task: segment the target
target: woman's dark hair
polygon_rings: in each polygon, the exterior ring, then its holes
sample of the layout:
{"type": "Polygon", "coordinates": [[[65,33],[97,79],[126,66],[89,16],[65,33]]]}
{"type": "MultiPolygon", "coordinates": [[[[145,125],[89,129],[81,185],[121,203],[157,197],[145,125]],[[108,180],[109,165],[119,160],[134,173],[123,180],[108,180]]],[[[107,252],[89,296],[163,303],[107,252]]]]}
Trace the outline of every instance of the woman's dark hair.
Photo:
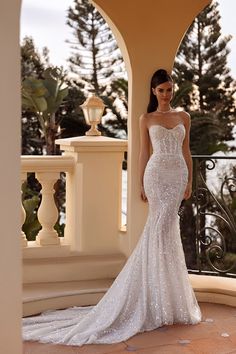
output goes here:
{"type": "Polygon", "coordinates": [[[157,109],[158,105],[158,102],[156,97],[153,93],[152,89],[154,88],[154,89],[159,85],[168,81],[173,82],[173,81],[172,77],[168,74],[166,70],[162,69],[158,69],[153,75],[151,80],[150,91],[150,98],[149,103],[147,109],[147,113],[153,112],[157,109]]]}

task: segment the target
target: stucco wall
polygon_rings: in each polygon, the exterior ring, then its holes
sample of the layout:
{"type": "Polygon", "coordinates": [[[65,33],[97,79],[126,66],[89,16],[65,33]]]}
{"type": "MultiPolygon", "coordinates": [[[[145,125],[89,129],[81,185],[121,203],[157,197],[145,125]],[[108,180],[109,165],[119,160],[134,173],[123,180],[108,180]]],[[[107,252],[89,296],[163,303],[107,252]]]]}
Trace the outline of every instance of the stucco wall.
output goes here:
{"type": "Polygon", "coordinates": [[[1,164],[0,183],[0,194],[1,198],[0,209],[1,230],[0,243],[0,289],[0,353],[5,354],[16,354],[21,353],[21,266],[20,258],[21,256],[20,237],[20,181],[19,177],[20,171],[20,70],[19,31],[20,0],[11,1],[1,0],[0,23],[0,41],[1,45],[0,68],[0,75],[1,81],[0,88],[1,110],[0,149],[0,160],[1,164]]]}

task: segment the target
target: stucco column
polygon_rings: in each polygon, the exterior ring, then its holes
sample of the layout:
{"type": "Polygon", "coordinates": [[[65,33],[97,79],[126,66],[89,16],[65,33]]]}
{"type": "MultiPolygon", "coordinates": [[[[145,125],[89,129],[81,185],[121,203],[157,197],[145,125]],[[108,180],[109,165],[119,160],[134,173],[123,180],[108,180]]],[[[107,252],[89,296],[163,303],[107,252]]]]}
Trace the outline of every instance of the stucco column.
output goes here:
{"type": "Polygon", "coordinates": [[[0,353],[9,354],[22,354],[21,325],[22,303],[21,280],[22,282],[21,265],[21,239],[20,235],[21,229],[21,189],[20,166],[20,122],[21,112],[20,89],[20,62],[19,31],[20,1],[16,0],[13,1],[1,0],[0,23],[0,41],[1,45],[0,68],[1,85],[0,86],[1,107],[0,152],[1,169],[0,178],[0,194],[1,198],[0,213],[1,236],[0,259],[0,282],[1,286],[0,297],[0,353]]]}
{"type": "Polygon", "coordinates": [[[121,217],[121,196],[122,162],[124,158],[124,151],[126,151],[127,142],[123,140],[104,137],[92,137],[84,136],[76,138],[62,139],[56,141],[60,146],[66,156],[73,156],[75,163],[73,172],[67,172],[66,179],[66,216],[65,241],[70,244],[73,250],[82,253],[96,254],[113,253],[119,252],[119,240],[118,236],[119,232],[121,217]]]}

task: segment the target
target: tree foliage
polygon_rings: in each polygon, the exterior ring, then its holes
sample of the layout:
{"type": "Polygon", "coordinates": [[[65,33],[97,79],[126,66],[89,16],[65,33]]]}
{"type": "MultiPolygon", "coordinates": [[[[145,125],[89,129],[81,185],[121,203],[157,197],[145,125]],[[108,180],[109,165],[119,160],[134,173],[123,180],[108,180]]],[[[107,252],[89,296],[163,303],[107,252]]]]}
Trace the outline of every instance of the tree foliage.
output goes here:
{"type": "Polygon", "coordinates": [[[108,113],[104,123],[106,130],[106,135],[111,136],[116,136],[122,138],[127,138],[127,129],[128,107],[128,84],[127,80],[123,79],[118,79],[113,81],[106,91],[106,94],[101,96],[107,108],[108,113]]]}
{"type": "Polygon", "coordinates": [[[49,51],[47,47],[43,48],[42,54],[40,54],[38,50],[35,47],[35,45],[32,37],[26,36],[23,40],[21,46],[21,77],[23,81],[26,77],[31,77],[42,78],[42,74],[46,67],[49,66],[49,51]]]}
{"type": "Polygon", "coordinates": [[[105,20],[95,8],[88,0],[74,0],[74,6],[69,8],[67,23],[73,30],[75,41],[68,43],[72,44],[73,53],[69,60],[71,64],[71,70],[77,74],[79,74],[80,79],[82,79],[89,89],[91,87],[98,96],[102,94],[107,83],[113,79],[114,72],[117,70],[121,71],[123,61],[120,52],[113,35],[105,20]]]}
{"type": "MultiPolygon", "coordinates": [[[[83,135],[88,128],[85,122],[82,111],[80,110],[79,105],[82,104],[85,99],[84,93],[82,92],[83,86],[77,82],[76,84],[66,76],[64,76],[64,80],[68,88],[68,94],[66,98],[55,114],[55,119],[60,125],[57,132],[58,136],[63,138],[73,136],[83,135]]],[[[42,81],[45,70],[50,67],[49,60],[49,51],[46,47],[41,54],[35,47],[34,40],[30,37],[25,37],[22,42],[21,47],[21,63],[22,81],[23,81],[29,78],[42,81]]],[[[46,149],[45,148],[45,140],[43,136],[43,130],[40,124],[39,119],[34,108],[31,109],[22,107],[22,155],[42,155],[46,149]]],[[[55,152],[59,153],[58,148],[55,152]]]]}
{"type": "Polygon", "coordinates": [[[204,144],[199,145],[198,151],[203,148],[207,154],[220,150],[225,150],[225,142],[233,139],[232,132],[236,116],[235,102],[234,95],[236,91],[235,82],[230,74],[230,71],[227,65],[227,58],[229,51],[228,46],[231,36],[221,36],[220,16],[218,8],[218,3],[215,1],[209,5],[197,16],[187,32],[182,42],[177,55],[174,67],[174,75],[178,88],[177,92],[181,105],[187,110],[198,113],[193,113],[194,118],[192,132],[192,137],[195,146],[200,139],[199,135],[203,135],[204,144]],[[209,137],[212,143],[213,144],[209,144],[209,137]],[[209,147],[208,151],[205,146],[209,147]],[[212,118],[212,122],[208,121],[212,118]]]}
{"type": "MultiPolygon", "coordinates": [[[[22,42],[21,47],[21,77],[22,81],[28,77],[33,77],[38,79],[42,78],[42,74],[47,66],[49,65],[48,50],[47,48],[44,48],[42,55],[36,48],[33,39],[30,37],[25,37],[22,42]]],[[[39,121],[35,113],[28,110],[26,110],[22,107],[21,130],[22,134],[22,155],[39,155],[43,154],[43,143],[41,130],[40,126],[39,121]]]]}
{"type": "Polygon", "coordinates": [[[49,67],[42,73],[43,79],[39,79],[32,77],[25,78],[22,83],[22,103],[23,107],[36,114],[46,143],[46,148],[47,154],[56,154],[55,140],[58,135],[59,128],[62,117],[56,115],[57,112],[62,104],[64,99],[68,94],[68,88],[65,82],[65,78],[63,72],[58,68],[51,68],[49,67]]]}
{"type": "Polygon", "coordinates": [[[77,82],[84,85],[84,92],[92,91],[103,99],[107,108],[106,110],[107,114],[104,120],[104,124],[99,127],[106,136],[126,137],[127,131],[127,81],[122,78],[124,75],[124,63],[119,49],[112,33],[106,22],[100,14],[88,0],[74,0],[73,6],[69,8],[67,24],[73,29],[74,41],[68,41],[71,45],[74,52],[69,59],[71,71],[79,76],[77,82]]]}

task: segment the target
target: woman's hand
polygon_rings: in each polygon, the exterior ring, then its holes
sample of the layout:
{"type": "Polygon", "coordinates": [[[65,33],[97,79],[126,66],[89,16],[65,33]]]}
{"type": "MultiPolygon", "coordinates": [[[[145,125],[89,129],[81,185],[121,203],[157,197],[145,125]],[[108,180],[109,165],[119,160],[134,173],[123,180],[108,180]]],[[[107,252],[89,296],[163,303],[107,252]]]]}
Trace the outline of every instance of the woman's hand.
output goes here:
{"type": "Polygon", "coordinates": [[[189,181],[186,187],[184,195],[184,199],[186,200],[190,198],[192,193],[192,183],[190,182],[189,181]]]}
{"type": "Polygon", "coordinates": [[[146,196],[145,191],[143,186],[141,186],[141,199],[145,202],[147,202],[148,201],[146,196]]]}

